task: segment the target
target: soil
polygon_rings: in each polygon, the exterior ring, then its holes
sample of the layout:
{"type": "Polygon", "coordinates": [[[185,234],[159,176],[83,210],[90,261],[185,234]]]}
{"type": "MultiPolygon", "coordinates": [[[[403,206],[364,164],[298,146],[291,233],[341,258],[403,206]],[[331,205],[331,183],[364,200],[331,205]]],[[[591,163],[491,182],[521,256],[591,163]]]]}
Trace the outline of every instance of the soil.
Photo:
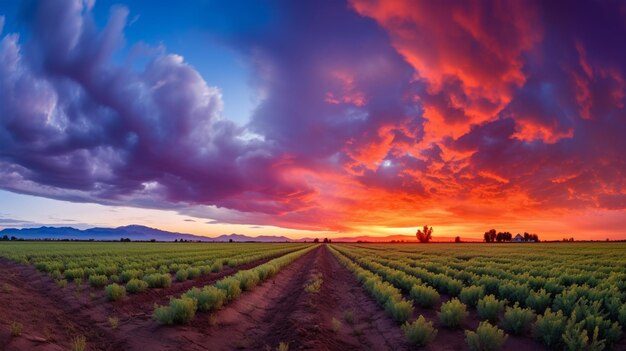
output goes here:
{"type": "MultiPolygon", "coordinates": [[[[145,293],[129,296],[118,302],[105,301],[102,289],[71,286],[62,289],[47,275],[37,271],[33,267],[20,265],[0,258],[0,350],[42,350],[46,351],[69,350],[73,337],[84,336],[88,342],[87,350],[152,350],[156,351],[191,350],[275,350],[281,343],[289,345],[289,350],[410,350],[399,325],[393,322],[359,284],[353,274],[340,264],[325,245],[320,245],[280,271],[277,275],[213,314],[199,312],[190,324],[182,326],[163,326],[151,319],[153,304],[165,304],[171,296],[178,296],[189,288],[213,283],[222,277],[266,262],[269,258],[233,268],[226,267],[222,272],[175,284],[169,289],[151,289],[145,293]],[[322,281],[319,290],[305,290],[305,286],[317,277],[322,281]],[[22,328],[20,336],[11,336],[10,325],[14,322],[20,323],[22,328]],[[109,321],[112,316],[120,321],[114,330],[109,321]]],[[[439,326],[435,308],[431,309],[416,308],[414,318],[421,314],[434,322],[439,334],[425,350],[467,350],[463,329],[476,329],[478,322],[475,310],[470,310],[469,317],[461,329],[451,330],[439,326]]],[[[544,346],[528,337],[509,337],[503,349],[512,350],[542,350],[544,346]]]]}

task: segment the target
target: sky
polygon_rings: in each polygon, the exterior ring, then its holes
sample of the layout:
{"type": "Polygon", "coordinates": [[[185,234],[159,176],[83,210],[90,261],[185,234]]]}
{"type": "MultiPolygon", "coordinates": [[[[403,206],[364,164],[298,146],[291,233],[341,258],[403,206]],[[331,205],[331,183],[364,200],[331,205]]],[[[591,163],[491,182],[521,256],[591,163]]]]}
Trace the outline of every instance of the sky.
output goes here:
{"type": "Polygon", "coordinates": [[[0,227],[67,225],[79,227],[143,224],[163,229],[211,236],[234,232],[252,235],[327,236],[410,234],[425,224],[435,227],[434,235],[480,238],[487,229],[538,233],[542,239],[625,239],[626,229],[626,3],[619,1],[414,1],[410,0],[256,1],[112,1],[106,0],[0,1],[0,227]]]}

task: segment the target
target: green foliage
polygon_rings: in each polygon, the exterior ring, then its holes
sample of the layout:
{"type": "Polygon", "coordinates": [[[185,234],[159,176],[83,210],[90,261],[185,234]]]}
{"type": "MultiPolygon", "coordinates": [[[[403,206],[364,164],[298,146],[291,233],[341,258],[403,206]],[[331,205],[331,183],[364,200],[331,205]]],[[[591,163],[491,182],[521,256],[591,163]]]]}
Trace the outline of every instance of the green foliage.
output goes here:
{"type": "Polygon", "coordinates": [[[211,311],[216,310],[222,307],[226,300],[226,292],[223,290],[213,286],[205,286],[203,289],[193,288],[185,293],[183,297],[194,299],[196,302],[198,310],[203,311],[211,311]]]}
{"type": "Polygon", "coordinates": [[[570,351],[587,350],[600,351],[605,349],[605,340],[599,340],[599,329],[596,325],[592,333],[592,339],[589,338],[589,334],[584,327],[584,323],[583,321],[576,323],[575,318],[570,318],[566,326],[562,337],[566,350],[570,351]]]}
{"type": "Polygon", "coordinates": [[[155,273],[149,274],[144,276],[143,279],[148,285],[151,288],[167,288],[171,286],[172,280],[170,274],[164,273],[155,273]]]}
{"type": "Polygon", "coordinates": [[[421,315],[412,323],[407,322],[401,327],[406,337],[410,344],[417,346],[423,346],[427,345],[434,340],[437,334],[437,330],[433,326],[433,322],[427,322],[424,317],[421,315]]]}
{"type": "Polygon", "coordinates": [[[551,348],[558,348],[563,345],[562,338],[567,322],[567,318],[564,317],[562,311],[552,312],[550,308],[548,308],[543,315],[539,315],[534,325],[534,329],[533,333],[535,337],[541,341],[547,346],[551,348]]]}
{"type": "Polygon", "coordinates": [[[484,296],[484,288],[481,286],[471,286],[467,287],[463,287],[459,294],[459,299],[465,304],[472,307],[475,307],[480,299],[484,296]]]}
{"type": "Polygon", "coordinates": [[[341,329],[342,325],[341,321],[333,317],[331,321],[332,328],[335,333],[338,333],[341,329]]]}
{"type": "Polygon", "coordinates": [[[178,324],[186,324],[194,318],[197,308],[197,300],[190,298],[184,297],[182,298],[172,298],[168,306],[161,306],[155,305],[155,310],[153,316],[155,320],[163,324],[169,325],[178,324]]]}
{"type": "Polygon", "coordinates": [[[180,282],[184,281],[188,279],[189,275],[188,271],[185,269],[181,269],[177,271],[175,277],[176,275],[176,280],[180,282]]]}
{"type": "Polygon", "coordinates": [[[119,324],[119,319],[116,317],[109,317],[108,320],[110,327],[114,330],[118,328],[119,324]]]}
{"type": "Polygon", "coordinates": [[[541,289],[538,291],[531,290],[525,302],[527,306],[534,310],[536,313],[543,314],[545,311],[552,303],[551,294],[544,289],[541,289]]]}
{"type": "Polygon", "coordinates": [[[76,268],[74,269],[69,269],[64,272],[65,277],[68,281],[72,281],[76,279],[82,279],[84,276],[84,270],[81,268],[76,268]]]}
{"type": "Polygon", "coordinates": [[[497,299],[494,295],[487,295],[478,301],[477,306],[477,311],[479,316],[481,320],[487,320],[492,323],[495,323],[502,312],[507,301],[502,301],[497,299]]]}
{"type": "Polygon", "coordinates": [[[115,283],[108,285],[105,288],[105,295],[108,301],[117,301],[125,297],[126,293],[126,291],[124,287],[115,283]]]}
{"type": "Polygon", "coordinates": [[[85,337],[83,336],[75,336],[71,341],[71,351],[85,351],[87,346],[87,341],[85,337]]]}
{"type": "Polygon", "coordinates": [[[227,277],[215,283],[215,287],[225,291],[227,301],[235,300],[241,294],[240,281],[232,277],[227,277]]]}
{"type": "Polygon", "coordinates": [[[618,318],[622,328],[626,328],[626,304],[623,304],[619,310],[618,318]]]}
{"type": "Polygon", "coordinates": [[[127,292],[132,294],[139,293],[145,291],[148,287],[148,283],[143,280],[135,278],[132,278],[126,285],[126,290],[127,292]]]}
{"type": "Polygon", "coordinates": [[[465,338],[470,350],[477,351],[488,351],[499,350],[504,344],[507,338],[506,334],[501,330],[489,323],[490,322],[482,321],[479,325],[475,332],[467,330],[465,332],[465,338]]]}
{"type": "Polygon", "coordinates": [[[135,278],[140,279],[144,273],[140,270],[124,270],[119,276],[119,282],[122,283],[126,283],[135,278]]]}
{"type": "Polygon", "coordinates": [[[385,309],[391,316],[396,322],[402,323],[406,321],[411,315],[413,311],[413,307],[412,302],[401,299],[402,300],[390,299],[385,304],[385,309]]]}
{"type": "Polygon", "coordinates": [[[422,307],[429,308],[433,306],[439,302],[440,296],[438,292],[433,288],[428,286],[422,285],[414,285],[410,291],[410,296],[418,305],[422,307]]]}
{"type": "Polygon", "coordinates": [[[457,296],[461,291],[463,287],[463,286],[462,282],[455,279],[451,279],[447,282],[446,286],[446,290],[449,296],[457,296]]]}
{"type": "Polygon", "coordinates": [[[188,275],[188,279],[195,279],[201,276],[202,273],[200,268],[194,267],[187,269],[188,275]]]}
{"type": "Polygon", "coordinates": [[[24,326],[20,323],[13,321],[10,325],[10,330],[11,336],[16,337],[21,335],[23,327],[24,326]]]}
{"type": "Polygon", "coordinates": [[[521,308],[517,302],[513,307],[507,307],[502,321],[502,326],[505,330],[514,334],[522,334],[526,332],[530,327],[532,323],[535,319],[536,315],[531,309],[527,308],[521,308]]]}
{"type": "Polygon", "coordinates": [[[232,277],[240,282],[240,287],[242,291],[248,291],[255,287],[260,281],[258,274],[255,270],[248,270],[244,271],[239,271],[232,277]]]}
{"type": "Polygon", "coordinates": [[[90,275],[88,280],[90,285],[93,287],[98,288],[105,286],[108,282],[108,278],[106,276],[102,275],[90,275]]]}
{"type": "Polygon", "coordinates": [[[443,304],[442,305],[440,311],[438,314],[440,320],[443,326],[451,328],[459,327],[464,321],[468,314],[466,306],[462,303],[456,298],[455,298],[443,304]]]}
{"type": "Polygon", "coordinates": [[[305,292],[310,293],[319,293],[320,290],[323,282],[322,275],[321,273],[315,273],[305,284],[304,288],[305,292]]]}

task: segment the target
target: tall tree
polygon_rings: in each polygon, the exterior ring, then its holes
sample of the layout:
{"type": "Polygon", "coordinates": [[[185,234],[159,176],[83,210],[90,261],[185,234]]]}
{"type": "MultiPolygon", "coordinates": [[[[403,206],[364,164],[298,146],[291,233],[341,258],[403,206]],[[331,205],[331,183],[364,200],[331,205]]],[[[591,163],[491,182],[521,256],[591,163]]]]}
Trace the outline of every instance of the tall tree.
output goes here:
{"type": "Polygon", "coordinates": [[[417,230],[416,235],[417,238],[419,242],[424,243],[428,243],[432,238],[433,228],[426,225],[424,225],[423,230],[417,230]]]}

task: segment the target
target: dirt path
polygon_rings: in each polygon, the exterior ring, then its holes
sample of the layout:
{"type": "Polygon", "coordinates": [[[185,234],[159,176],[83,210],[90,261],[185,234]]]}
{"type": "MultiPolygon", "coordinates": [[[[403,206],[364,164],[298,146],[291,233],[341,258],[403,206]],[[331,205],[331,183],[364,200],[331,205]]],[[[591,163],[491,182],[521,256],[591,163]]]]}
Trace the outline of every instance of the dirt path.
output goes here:
{"type": "Polygon", "coordinates": [[[125,350],[125,344],[116,340],[115,336],[111,331],[94,324],[80,303],[67,303],[71,298],[72,291],[63,291],[48,277],[31,267],[19,265],[4,259],[0,258],[0,325],[0,350],[69,350],[72,339],[78,336],[83,336],[88,340],[91,350],[125,350]],[[21,335],[13,338],[9,332],[11,323],[18,323],[22,326],[21,335]]]}
{"type": "MultiPolygon", "coordinates": [[[[277,275],[214,314],[199,313],[189,325],[172,327],[160,325],[151,319],[154,303],[163,303],[193,286],[203,286],[242,269],[249,269],[270,259],[265,259],[190,281],[179,283],[168,289],[157,289],[114,303],[104,301],[103,291],[85,287],[78,293],[73,286],[61,290],[51,278],[29,266],[21,266],[0,257],[0,350],[32,350],[57,351],[69,349],[72,338],[81,334],[87,338],[89,350],[146,350],[163,351],[186,350],[275,350],[280,343],[289,343],[289,350],[409,350],[400,327],[392,321],[359,284],[353,274],[340,264],[325,245],[320,245],[280,271],[277,275]],[[304,286],[317,276],[321,277],[322,283],[318,292],[305,291],[304,286]],[[23,327],[22,336],[12,337],[9,331],[12,321],[18,321],[23,327]],[[119,318],[119,326],[114,331],[108,322],[109,317],[119,318]]],[[[439,333],[427,350],[467,350],[462,330],[448,330],[438,325],[437,308],[427,310],[416,308],[415,315],[422,314],[434,321],[439,333]]],[[[527,350],[544,348],[531,338],[509,337],[504,349],[527,350]]],[[[472,310],[464,329],[475,329],[478,323],[472,310]]]]}
{"type": "MultiPolygon", "coordinates": [[[[80,287],[70,284],[63,290],[47,275],[38,271],[31,266],[21,265],[0,257],[0,326],[0,350],[69,350],[73,337],[82,336],[86,338],[89,350],[128,350],[133,348],[137,333],[145,335],[145,339],[153,343],[159,341],[158,335],[149,335],[157,326],[151,319],[154,303],[165,304],[171,296],[177,296],[194,286],[203,286],[244,269],[250,269],[280,255],[276,255],[235,267],[225,267],[220,273],[214,273],[180,283],[175,282],[172,287],[165,289],[150,289],[144,293],[128,296],[123,301],[113,302],[106,301],[103,289],[94,289],[85,284],[80,287]],[[10,330],[14,322],[22,326],[21,336],[12,337],[10,330]],[[112,330],[109,321],[110,317],[119,319],[118,329],[112,330]]],[[[165,343],[164,347],[171,347],[176,350],[180,345],[165,343]]],[[[136,349],[144,349],[145,345],[136,349]]]]}
{"type": "Polygon", "coordinates": [[[230,350],[234,349],[253,350],[275,349],[281,342],[288,343],[290,350],[308,349],[321,350],[360,350],[364,349],[393,350],[407,349],[400,328],[392,322],[359,285],[351,272],[340,265],[325,246],[320,246],[282,270],[276,277],[242,296],[236,301],[213,315],[199,314],[190,326],[174,328],[160,327],[152,331],[165,340],[178,340],[186,343],[188,350],[230,350]],[[314,275],[320,273],[323,282],[318,293],[305,292],[304,286],[314,275]],[[333,327],[333,317],[341,324],[337,327],[333,327]]]}

